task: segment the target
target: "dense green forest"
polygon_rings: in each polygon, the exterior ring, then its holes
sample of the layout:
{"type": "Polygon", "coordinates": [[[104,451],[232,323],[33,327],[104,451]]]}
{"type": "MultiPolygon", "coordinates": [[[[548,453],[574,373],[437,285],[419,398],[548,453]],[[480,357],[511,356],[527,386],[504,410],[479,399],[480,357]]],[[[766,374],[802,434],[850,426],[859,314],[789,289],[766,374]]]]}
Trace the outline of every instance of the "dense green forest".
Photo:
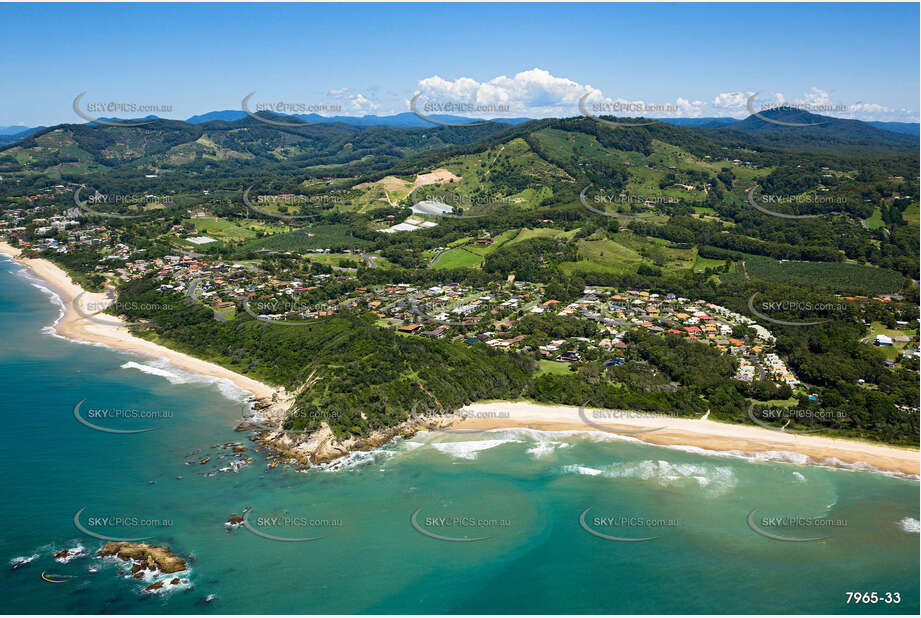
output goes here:
{"type": "MultiPolygon", "coordinates": [[[[712,417],[731,422],[747,423],[748,397],[763,400],[789,398],[789,388],[769,382],[749,384],[731,380],[736,362],[710,346],[676,337],[634,333],[627,338],[629,366],[603,368],[600,357],[565,375],[536,373],[538,357],[496,351],[481,344],[467,345],[407,336],[375,326],[369,314],[327,318],[302,326],[280,326],[254,320],[241,311],[233,322],[214,321],[213,312],[181,296],[158,293],[150,281],[138,280],[122,286],[119,297],[130,307],[140,307],[124,314],[131,321],[147,321],[137,332],[167,345],[225,365],[231,369],[295,391],[302,387],[289,429],[310,429],[326,419],[338,435],[361,434],[407,420],[409,411],[417,402],[420,410],[452,410],[479,399],[512,399],[524,397],[543,402],[649,411],[697,417],[710,409],[712,417]]],[[[812,419],[813,425],[834,434],[862,437],[900,444],[918,444],[918,417],[897,411],[895,404],[913,405],[917,385],[916,374],[882,369],[878,350],[854,343],[859,333],[851,322],[836,322],[833,328],[804,332],[795,328],[778,336],[778,349],[788,355],[797,372],[819,392],[824,406],[847,406],[845,419],[812,419]],[[854,385],[859,377],[881,387],[869,392],[854,385]]],[[[575,321],[555,316],[536,316],[523,319],[518,328],[523,335],[539,329],[555,337],[585,335],[575,321]]]]}
{"type": "MultiPolygon", "coordinates": [[[[543,284],[546,297],[567,303],[580,297],[587,286],[646,290],[714,302],[747,316],[749,298],[841,304],[825,323],[807,329],[771,323],[777,350],[817,401],[799,395],[798,406],[848,408],[843,418],[810,421],[833,433],[917,445],[919,419],[896,406],[917,407],[918,360],[897,355],[888,368],[882,350],[860,342],[875,324],[918,323],[919,205],[917,138],[889,133],[852,121],[832,122],[822,129],[792,131],[750,119],[719,130],[662,124],[616,129],[587,118],[534,120],[513,126],[489,123],[472,127],[398,128],[319,124],[280,128],[248,119],[199,125],[159,120],[140,127],[65,125],[44,129],[0,149],[4,204],[26,215],[18,243],[69,242],[68,230],[40,231],[44,217],[74,209],[73,187],[83,184],[85,193],[169,197],[152,210],[98,208],[105,212],[143,214],[141,219],[114,219],[83,211],[80,224],[104,232],[105,243],[29,252],[55,261],[90,291],[118,281],[110,272],[125,261],[156,259],[193,250],[209,259],[257,263],[263,272],[282,278],[328,275],[325,284],[303,292],[302,302],[320,304],[363,287],[403,283],[426,286],[458,282],[483,288],[511,278],[543,284]],[[475,209],[478,218],[427,217],[436,227],[384,235],[380,229],[413,216],[414,200],[448,191],[462,201],[496,196],[475,209]],[[429,185],[397,199],[368,197],[382,178],[407,183],[440,166],[460,177],[458,183],[429,185]],[[310,214],[310,219],[284,220],[246,206],[242,192],[250,186],[257,195],[288,193],[305,199],[277,214],[310,214]],[[239,228],[239,235],[194,248],[182,240],[195,231],[194,212],[239,228]],[[589,187],[594,195],[644,197],[623,210],[642,219],[615,219],[586,208],[581,197],[589,187]],[[432,267],[448,247],[460,247],[476,260],[432,267]],[[889,304],[843,300],[844,295],[873,296],[894,294],[889,304]],[[809,219],[770,216],[750,205],[759,199],[772,210],[809,219]],[[671,198],[648,206],[643,199],[660,192],[671,198]],[[332,262],[310,253],[318,250],[341,254],[332,262]],[[484,237],[495,243],[474,251],[471,243],[484,237]],[[115,242],[126,253],[108,262],[115,242]],[[357,251],[374,256],[375,269],[357,251]]],[[[678,337],[628,333],[623,365],[604,367],[606,355],[592,350],[570,372],[541,372],[533,344],[547,337],[576,338],[591,335],[592,322],[548,314],[520,316],[508,334],[525,336],[526,351],[509,354],[482,345],[406,336],[375,326],[372,316],[349,311],[304,327],[281,327],[253,320],[238,305],[235,319],[218,322],[206,306],[182,303],[182,310],[125,316],[146,323],[139,334],[299,392],[294,427],[313,428],[325,409],[337,434],[362,434],[402,420],[417,401],[426,409],[451,409],[480,398],[517,398],[694,415],[706,413],[730,422],[751,422],[746,412],[751,401],[790,400],[790,388],[769,382],[733,380],[734,360],[710,347],[678,337]]],[[[185,299],[161,295],[150,278],[120,283],[119,297],[176,304],[185,299]]],[[[767,313],[781,320],[812,320],[814,314],[767,313]]]]}

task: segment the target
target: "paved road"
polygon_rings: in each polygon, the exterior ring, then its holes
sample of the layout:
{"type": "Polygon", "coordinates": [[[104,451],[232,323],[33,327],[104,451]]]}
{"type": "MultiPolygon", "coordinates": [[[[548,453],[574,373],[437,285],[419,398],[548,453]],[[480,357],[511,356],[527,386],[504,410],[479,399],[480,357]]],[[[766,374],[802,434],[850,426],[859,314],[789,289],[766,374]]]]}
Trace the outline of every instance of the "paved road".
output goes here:
{"type": "Polygon", "coordinates": [[[376,263],[373,261],[372,257],[367,254],[363,253],[360,253],[361,257],[365,259],[371,269],[376,269],[377,267],[376,263]]]}
{"type": "Polygon", "coordinates": [[[201,282],[202,279],[196,278],[189,282],[189,286],[186,292],[186,295],[194,300],[197,289],[201,282]]]}

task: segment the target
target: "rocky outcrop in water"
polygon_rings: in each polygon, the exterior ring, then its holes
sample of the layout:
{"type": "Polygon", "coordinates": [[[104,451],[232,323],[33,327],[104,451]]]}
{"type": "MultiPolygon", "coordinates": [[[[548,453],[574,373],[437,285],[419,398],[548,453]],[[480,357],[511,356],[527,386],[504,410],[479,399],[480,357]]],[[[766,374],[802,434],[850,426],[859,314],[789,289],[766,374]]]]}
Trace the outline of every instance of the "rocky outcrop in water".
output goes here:
{"type": "Polygon", "coordinates": [[[143,575],[143,571],[168,574],[187,570],[188,567],[184,559],[172,553],[167,546],[156,546],[145,543],[108,541],[97,553],[98,557],[112,556],[132,563],[131,571],[136,576],[143,575]]]}
{"type": "Polygon", "coordinates": [[[318,430],[311,432],[284,431],[284,418],[265,423],[256,432],[252,439],[254,443],[270,452],[274,459],[268,469],[274,468],[280,462],[294,465],[300,470],[339,459],[354,451],[365,451],[380,447],[398,438],[409,439],[420,431],[450,426],[456,419],[453,415],[423,418],[426,425],[415,419],[410,419],[395,426],[373,431],[368,436],[353,436],[343,439],[338,439],[325,421],[318,430]],[[271,423],[272,427],[265,427],[271,423]]]}

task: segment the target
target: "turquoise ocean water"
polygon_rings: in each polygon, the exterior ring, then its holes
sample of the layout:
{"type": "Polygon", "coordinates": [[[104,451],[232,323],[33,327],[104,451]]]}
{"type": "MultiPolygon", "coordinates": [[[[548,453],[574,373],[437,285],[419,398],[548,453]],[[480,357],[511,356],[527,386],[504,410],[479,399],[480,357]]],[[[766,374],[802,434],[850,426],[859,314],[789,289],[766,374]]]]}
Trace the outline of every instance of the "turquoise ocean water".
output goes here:
{"type": "Polygon", "coordinates": [[[244,395],[227,385],[190,375],[164,363],[61,339],[48,333],[61,307],[19,267],[0,255],[0,388],[3,394],[3,508],[0,556],[7,561],[35,556],[25,567],[5,568],[0,580],[0,601],[8,613],[919,613],[919,481],[869,472],[794,465],[650,446],[599,434],[498,431],[464,435],[427,433],[354,458],[338,469],[297,472],[280,466],[268,471],[262,454],[247,451],[254,461],[238,470],[219,471],[242,457],[219,445],[234,441],[249,446],[246,434],[233,433],[244,395]],[[124,565],[92,556],[104,542],[77,530],[73,516],[82,509],[79,522],[93,533],[115,537],[147,537],[195,560],[178,585],[156,595],[141,592],[147,584],[124,575],[124,565]],[[155,411],[156,419],[94,419],[95,424],[113,428],[155,428],[145,433],[112,434],[92,430],[74,420],[73,407],[82,400],[84,417],[99,408],[155,411]],[[263,534],[304,541],[273,541],[241,527],[227,531],[225,520],[250,506],[249,522],[263,534]],[[821,529],[762,519],[784,516],[818,518],[838,525],[821,529]],[[760,529],[789,538],[828,538],[807,542],[779,541],[754,533],[746,519],[754,508],[760,529]],[[878,592],[877,604],[847,605],[847,592],[878,592]],[[53,552],[82,546],[87,554],[63,564],[52,559],[53,552]],[[646,541],[614,541],[588,531],[621,538],[656,538],[646,541]],[[883,602],[886,592],[899,594],[899,604],[883,602]]]}

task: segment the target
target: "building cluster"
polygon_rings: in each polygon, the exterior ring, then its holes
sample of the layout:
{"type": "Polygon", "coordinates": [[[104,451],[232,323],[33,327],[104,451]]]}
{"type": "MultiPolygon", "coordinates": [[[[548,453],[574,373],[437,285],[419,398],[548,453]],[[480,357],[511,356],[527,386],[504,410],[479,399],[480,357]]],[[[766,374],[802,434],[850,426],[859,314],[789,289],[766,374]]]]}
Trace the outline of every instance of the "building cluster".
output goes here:
{"type": "MultiPolygon", "coordinates": [[[[159,289],[188,295],[213,308],[217,319],[229,319],[233,312],[245,310],[257,318],[267,320],[311,320],[349,311],[373,313],[381,326],[392,328],[404,335],[447,339],[514,351],[530,351],[548,361],[576,363],[588,360],[604,360],[606,366],[622,365],[629,354],[631,332],[671,335],[714,347],[735,359],[739,381],[772,380],[796,387],[800,382],[773,349],[774,338],[770,331],[748,317],[701,299],[690,299],[673,294],[628,289],[590,288],[569,304],[547,296],[545,286],[513,279],[478,287],[455,282],[428,287],[399,283],[362,287],[350,268],[331,267],[294,275],[274,274],[259,266],[259,262],[235,263],[177,249],[175,255],[146,258],[113,235],[104,223],[89,225],[76,209],[50,215],[47,208],[22,203],[4,210],[0,219],[0,237],[9,240],[16,238],[22,246],[66,252],[82,245],[95,245],[106,255],[95,268],[98,273],[109,276],[110,284],[150,276],[159,282],[159,289]],[[544,314],[590,322],[575,338],[542,333],[542,329],[519,329],[519,322],[527,316],[544,314]]],[[[188,233],[178,224],[169,233],[181,239],[188,233]]],[[[876,344],[886,345],[884,336],[876,344]]]]}

